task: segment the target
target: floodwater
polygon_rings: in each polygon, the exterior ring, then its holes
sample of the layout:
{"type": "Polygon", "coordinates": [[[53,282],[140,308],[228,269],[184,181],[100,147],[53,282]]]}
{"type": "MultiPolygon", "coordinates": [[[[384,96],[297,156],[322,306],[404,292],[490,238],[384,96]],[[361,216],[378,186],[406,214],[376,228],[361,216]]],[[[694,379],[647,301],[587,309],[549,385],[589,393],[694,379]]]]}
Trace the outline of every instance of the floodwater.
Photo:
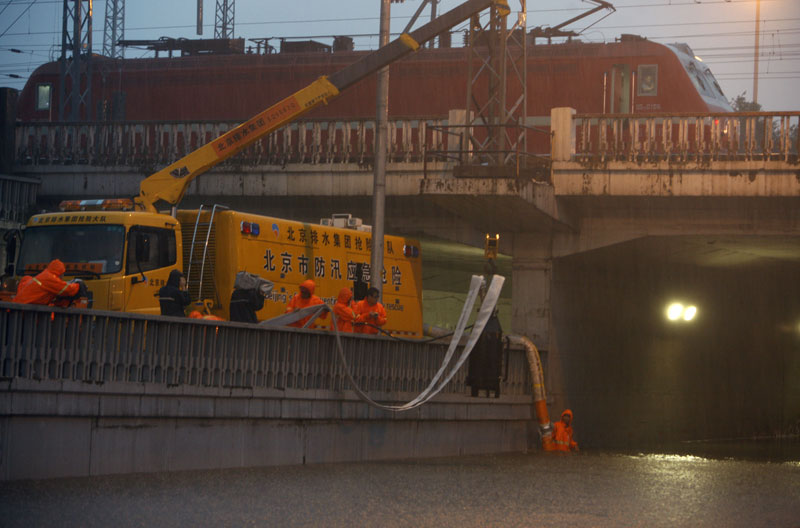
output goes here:
{"type": "Polygon", "coordinates": [[[387,527],[502,527],[649,526],[800,527],[800,444],[796,443],[780,450],[782,460],[761,454],[739,458],[715,458],[685,454],[634,454],[583,452],[571,455],[536,453],[415,460],[113,476],[0,483],[0,525],[15,527],[170,526],[387,527]]]}

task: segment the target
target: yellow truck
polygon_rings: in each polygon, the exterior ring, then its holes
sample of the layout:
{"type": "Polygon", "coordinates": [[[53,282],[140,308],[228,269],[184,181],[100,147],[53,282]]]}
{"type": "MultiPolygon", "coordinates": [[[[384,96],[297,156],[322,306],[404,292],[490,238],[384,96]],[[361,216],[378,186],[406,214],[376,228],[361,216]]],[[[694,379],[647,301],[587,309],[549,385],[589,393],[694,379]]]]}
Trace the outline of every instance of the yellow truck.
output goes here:
{"type": "MultiPolygon", "coordinates": [[[[183,230],[183,248],[195,247],[193,251],[184,250],[185,271],[193,299],[210,299],[222,309],[211,311],[227,319],[228,304],[237,271],[256,273],[274,284],[271,295],[258,315],[259,321],[284,313],[287,304],[302,281],[311,278],[317,285],[315,294],[332,306],[341,288],[350,287],[360,300],[365,294],[371,279],[370,258],[372,250],[372,237],[369,231],[326,225],[305,223],[233,211],[187,211],[178,211],[178,219],[183,226],[198,225],[197,236],[188,230],[183,230]],[[208,246],[204,242],[205,226],[211,225],[211,214],[214,214],[213,227],[208,246]],[[194,280],[202,276],[202,281],[194,280]]],[[[389,317],[384,329],[395,335],[422,337],[422,282],[420,249],[417,240],[393,236],[384,236],[383,302],[389,317]]]]}
{"type": "MultiPolygon", "coordinates": [[[[139,195],[132,199],[81,200],[61,202],[61,211],[34,215],[27,224],[11,275],[34,274],[51,260],[58,257],[67,267],[67,275],[83,278],[92,295],[94,308],[156,314],[160,312],[157,293],[173,269],[183,269],[196,305],[226,318],[235,275],[239,270],[255,273],[275,283],[272,295],[258,315],[260,320],[281,314],[301,281],[311,277],[318,284],[316,293],[331,305],[341,287],[353,287],[357,298],[370,279],[371,236],[367,231],[342,227],[311,224],[215,208],[192,211],[176,209],[193,179],[263,137],[334,97],[353,84],[417,49],[420,45],[490,6],[507,15],[509,11],[506,0],[469,0],[328,77],[323,77],[142,181],[139,195]],[[165,206],[171,209],[170,215],[158,211],[165,206]]],[[[386,328],[395,334],[422,336],[420,249],[417,241],[387,235],[384,239],[383,301],[389,316],[386,328]]],[[[7,287],[0,299],[10,298],[14,281],[5,280],[7,287]]]]}
{"type": "MultiPolygon", "coordinates": [[[[336,217],[325,223],[332,225],[311,224],[222,209],[179,210],[176,218],[165,214],[107,209],[133,204],[99,200],[62,202],[63,212],[37,214],[29,220],[17,265],[22,274],[39,272],[53,258],[60,258],[68,269],[66,275],[83,277],[92,295],[92,308],[152,314],[160,313],[158,293],[173,269],[182,269],[187,278],[191,295],[197,302],[190,308],[227,318],[236,272],[245,271],[262,276],[274,284],[271,295],[257,315],[260,321],[282,314],[301,281],[311,278],[317,285],[316,293],[328,304],[334,304],[339,290],[344,287],[352,288],[360,299],[370,283],[371,233],[367,230],[333,226],[336,217]]],[[[384,239],[383,302],[389,315],[386,330],[398,335],[422,336],[421,285],[421,254],[417,240],[387,235],[384,239]]],[[[344,219],[358,222],[347,215],[344,219]]]]}

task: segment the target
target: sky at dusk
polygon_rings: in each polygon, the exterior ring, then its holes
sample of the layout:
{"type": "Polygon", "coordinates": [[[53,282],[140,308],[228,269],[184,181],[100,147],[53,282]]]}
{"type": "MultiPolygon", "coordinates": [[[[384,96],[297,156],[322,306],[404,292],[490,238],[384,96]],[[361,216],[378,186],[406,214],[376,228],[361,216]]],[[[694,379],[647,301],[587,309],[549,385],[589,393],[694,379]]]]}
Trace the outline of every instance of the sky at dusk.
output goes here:
{"type": "MultiPolygon", "coordinates": [[[[742,93],[751,101],[753,92],[756,0],[612,0],[616,12],[604,11],[583,19],[566,28],[581,33],[581,39],[591,42],[611,42],[624,33],[638,34],[660,43],[685,42],[712,69],[729,100],[742,93]]],[[[356,49],[375,49],[378,45],[380,0],[235,0],[235,36],[243,38],[309,38],[330,44],[334,35],[353,35],[356,49]]],[[[0,0],[0,85],[21,89],[27,77],[38,65],[58,57],[60,52],[63,0],[0,0]]],[[[800,110],[800,8],[800,0],[760,0],[760,53],[758,102],[767,110],[800,110]]],[[[157,39],[161,37],[212,38],[214,33],[215,0],[203,0],[204,28],[202,37],[196,33],[197,0],[126,0],[125,39],[157,39]]],[[[527,0],[527,28],[554,26],[594,7],[595,3],[579,0],[527,0]]],[[[401,32],[419,6],[420,0],[392,4],[392,32],[401,32]]],[[[94,0],[93,47],[96,53],[102,52],[106,1],[94,0]]],[[[125,58],[147,57],[153,53],[138,49],[126,49],[125,58]]],[[[461,0],[441,0],[437,11],[441,13],[458,5],[461,0]]],[[[508,0],[513,11],[520,11],[520,0],[508,0]]],[[[427,7],[421,18],[426,22],[431,15],[427,7]]],[[[460,45],[460,35],[453,35],[454,45],[460,45]]]]}

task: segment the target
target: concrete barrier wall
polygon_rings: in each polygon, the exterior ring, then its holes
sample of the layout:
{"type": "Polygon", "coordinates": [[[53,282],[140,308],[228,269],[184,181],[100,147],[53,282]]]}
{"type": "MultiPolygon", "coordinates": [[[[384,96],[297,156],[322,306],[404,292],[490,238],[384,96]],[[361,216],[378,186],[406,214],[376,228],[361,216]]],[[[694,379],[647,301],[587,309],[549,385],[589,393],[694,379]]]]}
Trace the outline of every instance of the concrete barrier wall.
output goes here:
{"type": "MultiPolygon", "coordinates": [[[[335,351],[334,335],[329,332],[86,310],[0,303],[0,478],[7,480],[127,473],[425,457],[527,450],[529,425],[533,424],[530,374],[523,350],[508,349],[504,354],[505,367],[499,397],[470,398],[466,364],[434,400],[408,413],[386,412],[367,405],[355,396],[335,351]]],[[[344,353],[355,381],[377,401],[395,404],[408,402],[427,386],[443,362],[445,345],[350,335],[342,337],[344,353]]]]}
{"type": "MultiPolygon", "coordinates": [[[[0,476],[3,480],[36,479],[141,472],[153,472],[431,457],[519,451],[527,450],[529,429],[534,430],[530,396],[506,394],[497,398],[473,398],[460,394],[443,394],[422,407],[403,413],[380,411],[361,402],[352,391],[205,388],[144,383],[87,384],[82,382],[15,379],[1,382],[0,397],[0,476]]],[[[413,398],[413,393],[378,393],[373,395],[381,401],[400,402],[413,398]]]]}

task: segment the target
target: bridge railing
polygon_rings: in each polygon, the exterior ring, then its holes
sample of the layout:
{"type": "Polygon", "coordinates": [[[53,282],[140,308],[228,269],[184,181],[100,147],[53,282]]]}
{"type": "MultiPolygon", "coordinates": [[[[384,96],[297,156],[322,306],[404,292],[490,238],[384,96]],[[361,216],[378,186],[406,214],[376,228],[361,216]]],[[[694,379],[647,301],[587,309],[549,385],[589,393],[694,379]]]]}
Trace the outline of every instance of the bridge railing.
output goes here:
{"type": "Polygon", "coordinates": [[[778,161],[797,163],[800,146],[798,135],[800,112],[748,112],[742,113],[669,114],[576,114],[573,119],[574,155],[579,159],[602,161],[672,161],[676,162],[737,161],[778,161]]]}
{"type": "MultiPolygon", "coordinates": [[[[345,390],[351,388],[336,350],[334,334],[326,331],[273,328],[236,323],[173,318],[91,310],[68,309],[0,302],[0,378],[21,378],[39,380],[67,380],[91,383],[124,382],[223,388],[253,388],[345,390]]],[[[404,341],[366,336],[344,335],[342,339],[343,349],[353,377],[365,391],[392,392],[419,392],[429,383],[439,368],[447,345],[404,341]]],[[[525,353],[520,350],[509,350],[507,354],[506,379],[501,385],[502,394],[530,394],[531,386],[525,353]]],[[[466,390],[466,370],[464,366],[442,392],[463,394],[466,390]]]]}
{"type": "Polygon", "coordinates": [[[31,211],[35,206],[39,184],[38,180],[30,178],[15,176],[0,175],[0,228],[6,223],[15,224],[22,224],[26,222],[31,213],[31,211]]]}
{"type": "MultiPolygon", "coordinates": [[[[16,164],[124,166],[153,167],[169,164],[238,125],[233,122],[84,122],[80,123],[19,123],[16,128],[16,164]]],[[[373,158],[375,120],[312,120],[296,121],[261,139],[225,163],[232,165],[252,165],[299,163],[349,163],[370,164],[373,158]]],[[[389,154],[391,162],[420,162],[426,150],[443,150],[448,140],[442,130],[447,128],[447,119],[412,118],[389,120],[389,154]]]]}

